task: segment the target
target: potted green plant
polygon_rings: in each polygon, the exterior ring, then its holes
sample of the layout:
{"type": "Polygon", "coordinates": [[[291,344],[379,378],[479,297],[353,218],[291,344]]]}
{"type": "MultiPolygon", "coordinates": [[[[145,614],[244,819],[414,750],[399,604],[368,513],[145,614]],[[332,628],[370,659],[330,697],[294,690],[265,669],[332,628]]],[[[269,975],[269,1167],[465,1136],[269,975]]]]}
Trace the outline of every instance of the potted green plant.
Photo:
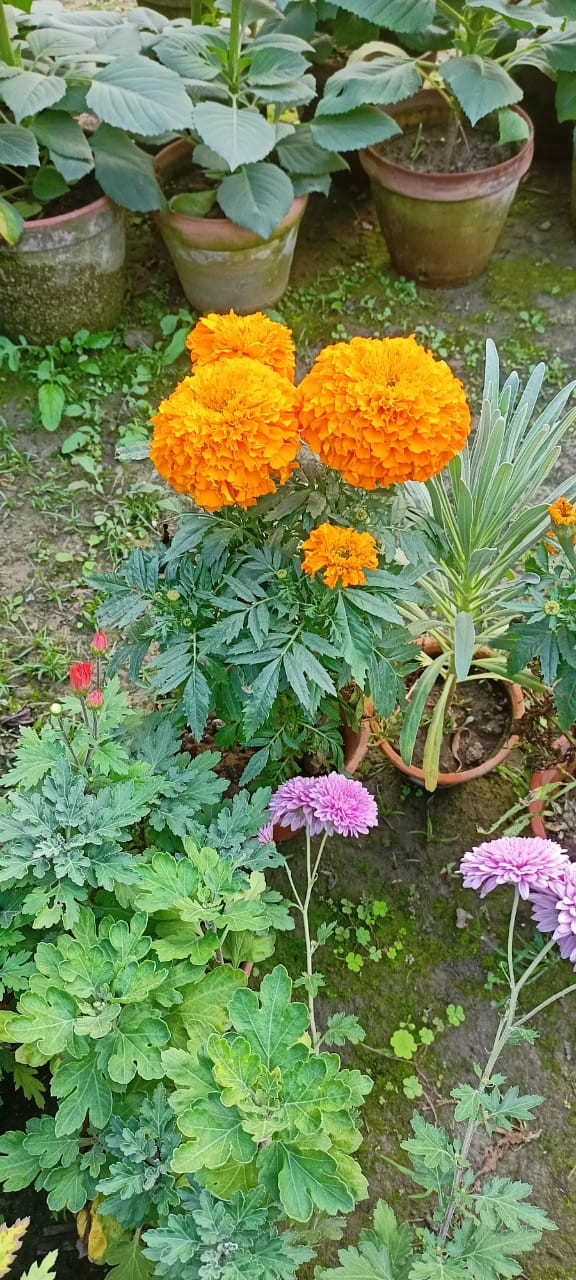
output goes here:
{"type": "Polygon", "coordinates": [[[140,211],[162,208],[165,201],[155,175],[153,160],[133,139],[162,133],[191,118],[191,103],[179,76],[141,53],[143,37],[137,21],[123,20],[118,14],[94,15],[54,8],[48,25],[47,15],[29,15],[0,4],[0,101],[2,112],[0,123],[0,329],[6,334],[45,344],[83,328],[101,330],[113,326],[123,304],[125,246],[124,209],[140,211]]]}
{"type": "MultiPolygon", "coordinates": [[[[362,149],[361,161],[370,178],[380,222],[395,267],[403,274],[431,285],[457,285],[472,279],[484,269],[495,246],[519,181],[531,165],[534,128],[518,104],[523,94],[513,76],[522,65],[543,61],[550,70],[574,59],[574,34],[564,30],[564,21],[539,6],[472,0],[456,7],[442,0],[427,0],[414,6],[389,1],[377,7],[381,24],[410,38],[434,19],[442,21],[446,46],[434,59],[408,53],[396,44],[371,42],[352,54],[344,73],[338,72],[328,80],[319,110],[329,112],[348,109],[356,103],[380,103],[402,128],[402,135],[388,143],[362,149]]],[[[563,100],[573,93],[573,72],[559,73],[559,91],[563,100]]],[[[351,0],[347,6],[365,18],[375,12],[370,0],[351,0]]]]}
{"type": "Polygon", "coordinates": [[[417,531],[407,531],[402,567],[395,557],[402,505],[400,480],[417,475],[421,480],[440,469],[464,442],[471,420],[463,389],[448,367],[411,339],[357,339],[326,348],[298,388],[293,387],[294,354],[288,330],[263,316],[211,316],[199,322],[189,339],[195,370],[159,408],[149,456],[170,485],[195,500],[196,509],[183,514],[171,545],[136,551],[117,573],[90,578],[105,595],[100,618],[125,632],[115,662],[128,663],[133,677],[142,667],[153,694],[175,703],[189,728],[188,743],[194,751],[207,735],[240,755],[243,781],[284,779],[304,769],[311,773],[357,765],[343,742],[342,722],[357,732],[365,728],[368,698],[379,716],[391,713],[415,653],[398,605],[416,599],[417,558],[426,551],[417,531]],[[404,399],[404,444],[397,443],[404,399]],[[424,406],[418,390],[424,378],[428,390],[424,406]],[[437,433],[435,413],[442,415],[443,432],[437,433]]]}
{"type": "MultiPolygon", "coordinates": [[[[331,173],[348,166],[337,152],[383,140],[397,130],[393,121],[368,104],[330,114],[315,114],[307,124],[300,123],[298,111],[315,99],[316,85],[310,71],[311,44],[279,27],[268,31],[258,18],[263,7],[250,0],[231,0],[229,18],[215,27],[167,24],[152,46],[155,58],[180,73],[193,99],[192,127],[156,157],[159,179],[169,199],[169,211],[155,217],[187,297],[197,310],[250,312],[275,305],[286,288],[300,222],[310,191],[328,193],[331,173]]],[[[268,4],[263,11],[281,14],[268,4]]]]}
{"type": "MultiPolygon", "coordinates": [[[[565,409],[575,383],[561,390],[547,407],[533,415],[546,367],[540,364],[532,373],[519,400],[519,377],[513,372],[501,388],[498,357],[493,343],[489,340],[482,411],[478,427],[460,455],[452,460],[445,473],[420,486],[410,486],[419,529],[424,527],[433,563],[417,581],[427,603],[400,606],[418,635],[429,638],[421,672],[413,684],[404,707],[397,748],[389,741],[382,741],[382,749],[396,765],[433,791],[437,785],[461,783],[494,767],[513,745],[509,736],[512,721],[522,715],[522,701],[510,678],[523,687],[542,687],[525,665],[532,653],[516,653],[511,666],[506,662],[505,639],[519,595],[518,571],[551,522],[547,504],[539,501],[539,493],[559,454],[561,442],[576,418],[576,408],[565,409]],[[478,755],[478,712],[471,724],[467,693],[486,682],[496,682],[510,701],[509,714],[487,759],[478,755]],[[464,739],[470,738],[472,768],[467,768],[464,739]],[[452,765],[439,766],[443,745],[452,765]],[[421,756],[417,766],[412,762],[418,736],[421,756]],[[454,710],[460,704],[457,724],[452,722],[454,710]]],[[[563,483],[562,490],[572,497],[576,494],[576,475],[563,483]]],[[[485,720],[494,717],[489,705],[482,714],[485,720]]]]}

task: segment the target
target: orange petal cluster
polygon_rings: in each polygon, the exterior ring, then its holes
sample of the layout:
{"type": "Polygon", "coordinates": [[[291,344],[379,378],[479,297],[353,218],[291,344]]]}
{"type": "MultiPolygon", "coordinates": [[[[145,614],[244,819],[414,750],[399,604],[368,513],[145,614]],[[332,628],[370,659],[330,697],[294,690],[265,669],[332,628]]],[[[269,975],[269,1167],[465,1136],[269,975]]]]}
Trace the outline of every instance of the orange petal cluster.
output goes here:
{"type": "Polygon", "coordinates": [[[302,571],[311,576],[324,569],[323,581],[329,588],[363,585],[366,581],[364,569],[378,569],[377,543],[370,533],[323,523],[311,531],[308,537],[302,544],[302,549],[305,553],[302,563],[302,571]]]}
{"type": "Polygon", "coordinates": [[[150,457],[159,474],[178,491],[190,495],[197,504],[209,511],[234,504],[244,508],[254,505],[260,496],[274,492],[278,483],[283,484],[292,472],[299,447],[298,422],[299,393],[287,380],[265,365],[247,357],[237,356],[218,360],[200,367],[194,376],[185,378],[161,405],[155,418],[150,457]]]}
{"type": "Polygon", "coordinates": [[[302,394],[301,429],[304,440],[330,468],[340,471],[345,481],[368,490],[410,480],[424,481],[439,472],[463,448],[470,428],[470,413],[463,386],[444,361],[437,360],[412,337],[379,339],[357,338],[325,348],[299,386],[302,394]]]}
{"type": "Polygon", "coordinates": [[[295,369],[295,352],[290,329],[259,312],[241,317],[232,311],[228,315],[209,314],[200,319],[185,341],[191,355],[192,363],[197,367],[214,362],[224,357],[244,355],[258,361],[293,382],[295,369]]]}
{"type": "Polygon", "coordinates": [[[548,507],[548,511],[553,524],[554,525],[567,528],[576,527],[576,507],[567,498],[561,497],[548,507]]]}

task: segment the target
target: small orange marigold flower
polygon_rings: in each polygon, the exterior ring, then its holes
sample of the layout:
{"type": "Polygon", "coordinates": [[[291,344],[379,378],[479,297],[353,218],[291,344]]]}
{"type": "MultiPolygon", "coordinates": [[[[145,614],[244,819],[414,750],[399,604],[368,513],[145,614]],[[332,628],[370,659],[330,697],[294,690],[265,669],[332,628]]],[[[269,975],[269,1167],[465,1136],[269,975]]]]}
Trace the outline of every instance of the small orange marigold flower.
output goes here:
{"type": "Polygon", "coordinates": [[[548,511],[553,524],[557,526],[567,527],[576,526],[576,507],[568,499],[561,497],[548,507],[548,511]]]}
{"type": "Polygon", "coordinates": [[[293,382],[295,367],[295,352],[290,329],[259,312],[246,316],[238,316],[232,311],[226,315],[210,314],[201,318],[188,336],[186,344],[190,351],[193,365],[197,368],[225,357],[244,355],[261,362],[293,382]]]}
{"type": "Polygon", "coordinates": [[[277,483],[284,483],[296,465],[295,459],[299,449],[298,420],[299,393],[288,381],[269,368],[248,357],[235,357],[202,366],[194,376],[185,378],[161,405],[155,418],[150,457],[157,470],[176,490],[190,495],[198,505],[208,510],[236,504],[244,508],[254,505],[260,496],[275,492],[277,483]]]}
{"type": "Polygon", "coordinates": [[[302,549],[305,553],[302,563],[303,572],[311,576],[323,569],[323,581],[329,588],[363,585],[366,581],[364,569],[378,569],[378,557],[376,541],[370,533],[324,523],[311,531],[310,535],[302,544],[302,549]]]}
{"type": "Polygon", "coordinates": [[[303,438],[327,465],[339,471],[348,483],[368,490],[410,480],[423,481],[438,473],[463,447],[470,428],[470,413],[463,386],[444,361],[437,360],[412,337],[379,339],[357,338],[325,348],[300,385],[302,396],[301,425],[303,438]]]}

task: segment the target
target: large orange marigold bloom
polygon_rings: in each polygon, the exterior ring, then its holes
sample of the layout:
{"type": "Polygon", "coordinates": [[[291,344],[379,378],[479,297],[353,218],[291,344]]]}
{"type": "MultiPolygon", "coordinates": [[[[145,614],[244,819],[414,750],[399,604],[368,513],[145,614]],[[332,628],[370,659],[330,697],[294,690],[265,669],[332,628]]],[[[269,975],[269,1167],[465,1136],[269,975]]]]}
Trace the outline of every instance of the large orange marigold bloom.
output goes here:
{"type": "Polygon", "coordinates": [[[378,569],[378,557],[376,541],[370,533],[324,523],[311,531],[309,536],[302,544],[302,549],[305,553],[302,563],[302,570],[311,577],[320,570],[324,570],[323,581],[329,588],[363,585],[366,581],[364,569],[378,569]]]}
{"type": "Polygon", "coordinates": [[[295,460],[300,444],[298,434],[298,391],[270,368],[246,357],[227,358],[200,368],[194,376],[185,378],[161,405],[155,418],[150,457],[158,472],[178,491],[189,494],[197,504],[209,510],[236,504],[247,509],[261,496],[275,491],[277,483],[284,483],[296,465],[295,460]]]}
{"type": "Polygon", "coordinates": [[[277,373],[293,381],[295,368],[295,353],[290,330],[282,324],[271,320],[261,312],[239,317],[232,311],[226,315],[210,314],[201,318],[188,336],[186,344],[191,354],[192,362],[197,368],[225,357],[245,355],[268,366],[277,373]]]}
{"type": "Polygon", "coordinates": [[[325,348],[300,385],[302,396],[301,425],[303,438],[327,465],[339,471],[347,482],[368,490],[410,480],[424,481],[441,470],[464,445],[470,428],[470,414],[463,386],[444,361],[438,361],[413,338],[357,339],[325,348]]]}
{"type": "Polygon", "coordinates": [[[548,507],[548,511],[553,524],[560,527],[572,528],[576,526],[576,507],[567,498],[561,497],[548,507]]]}

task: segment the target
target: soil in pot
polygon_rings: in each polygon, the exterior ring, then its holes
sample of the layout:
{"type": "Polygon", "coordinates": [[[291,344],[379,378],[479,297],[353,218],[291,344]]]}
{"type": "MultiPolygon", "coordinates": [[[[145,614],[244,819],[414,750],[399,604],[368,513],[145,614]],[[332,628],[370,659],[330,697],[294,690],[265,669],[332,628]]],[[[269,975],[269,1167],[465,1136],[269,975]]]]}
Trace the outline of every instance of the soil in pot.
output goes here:
{"type": "MultiPolygon", "coordinates": [[[[442,773],[456,773],[479,766],[495,754],[507,739],[510,729],[510,704],[504,685],[499,681],[482,680],[465,683],[459,686],[450,708],[447,729],[442,741],[440,756],[440,769],[442,773]]],[[[417,734],[411,765],[422,768],[424,751],[430,719],[443,687],[439,681],[434,687],[425,704],[424,721],[417,734]]],[[[394,749],[399,752],[398,741],[393,741],[394,749]]]]}
{"type": "Polygon", "coordinates": [[[65,193],[50,201],[43,204],[37,213],[29,215],[27,220],[31,222],[43,219],[62,216],[62,215],[75,212],[102,198],[103,193],[92,174],[87,176],[68,189],[65,193]]]}
{"type": "Polygon", "coordinates": [[[461,123],[452,146],[447,137],[447,128],[445,122],[422,125],[407,126],[402,133],[389,141],[374,148],[380,154],[391,161],[413,171],[429,173],[464,173],[483,170],[504,162],[516,154],[516,148],[511,144],[500,144],[492,129],[477,126],[473,129],[461,123]],[[447,159],[447,147],[451,153],[447,159]]]}
{"type": "Polygon", "coordinates": [[[254,749],[244,748],[236,744],[226,748],[219,747],[215,741],[218,731],[223,728],[223,721],[210,714],[202,740],[198,742],[189,731],[185,730],[182,736],[182,750],[194,758],[208,751],[216,752],[221,755],[220,762],[215,766],[214,771],[218,776],[226,779],[230,783],[224,797],[230,797],[238,793],[240,789],[240,778],[246,766],[254,753],[254,749]]]}

